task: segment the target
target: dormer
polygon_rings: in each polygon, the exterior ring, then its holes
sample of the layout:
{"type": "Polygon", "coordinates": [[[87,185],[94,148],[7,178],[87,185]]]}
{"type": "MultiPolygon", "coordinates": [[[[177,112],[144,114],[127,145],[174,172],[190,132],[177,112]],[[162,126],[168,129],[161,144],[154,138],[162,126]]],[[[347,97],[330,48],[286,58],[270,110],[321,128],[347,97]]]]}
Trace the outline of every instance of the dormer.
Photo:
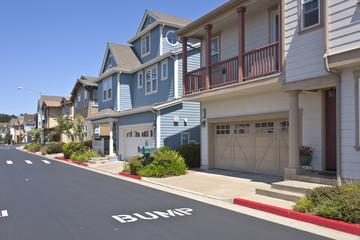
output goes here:
{"type": "Polygon", "coordinates": [[[156,12],[150,10],[146,10],[138,29],[136,35],[127,42],[130,44],[132,44],[137,55],[142,63],[145,63],[170,51],[181,47],[176,34],[175,35],[175,31],[183,27],[192,22],[191,20],[156,12]]]}
{"type": "Polygon", "coordinates": [[[104,59],[103,58],[103,63],[101,68],[100,75],[106,71],[116,66],[117,66],[117,64],[116,60],[112,51],[109,43],[108,43],[104,59]]]}

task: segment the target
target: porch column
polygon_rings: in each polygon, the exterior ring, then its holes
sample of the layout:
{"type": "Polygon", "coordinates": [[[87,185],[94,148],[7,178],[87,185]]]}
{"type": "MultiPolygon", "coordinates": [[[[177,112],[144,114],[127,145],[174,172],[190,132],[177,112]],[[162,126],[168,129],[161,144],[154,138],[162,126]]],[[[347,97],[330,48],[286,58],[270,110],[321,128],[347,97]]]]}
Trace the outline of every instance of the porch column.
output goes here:
{"type": "Polygon", "coordinates": [[[289,164],[287,168],[285,168],[284,174],[286,179],[286,175],[295,175],[300,174],[303,170],[300,165],[299,154],[299,105],[298,96],[300,91],[292,91],[294,92],[289,92],[289,164]]]}
{"type": "Polygon", "coordinates": [[[206,89],[210,89],[211,75],[211,71],[210,67],[211,63],[211,33],[212,25],[208,24],[206,26],[205,24],[206,36],[205,40],[206,42],[206,89]]]}
{"type": "Polygon", "coordinates": [[[242,82],[243,80],[243,55],[245,51],[245,15],[246,9],[245,7],[241,7],[237,9],[238,15],[238,82],[242,82]]]}
{"type": "Polygon", "coordinates": [[[185,94],[186,90],[186,86],[187,78],[186,80],[187,68],[187,44],[188,38],[186,37],[182,37],[182,54],[183,58],[182,67],[182,75],[183,73],[182,79],[183,79],[182,83],[183,97],[185,94]]]}
{"type": "Polygon", "coordinates": [[[109,146],[109,156],[115,156],[115,154],[113,152],[113,121],[110,121],[109,124],[110,133],[109,146]]]}

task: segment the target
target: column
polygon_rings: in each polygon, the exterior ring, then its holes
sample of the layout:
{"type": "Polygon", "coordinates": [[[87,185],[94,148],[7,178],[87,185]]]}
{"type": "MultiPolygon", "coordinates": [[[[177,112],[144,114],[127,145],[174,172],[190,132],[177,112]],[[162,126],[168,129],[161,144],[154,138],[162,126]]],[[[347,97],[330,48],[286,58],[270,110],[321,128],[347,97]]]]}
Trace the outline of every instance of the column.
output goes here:
{"type": "Polygon", "coordinates": [[[285,168],[284,174],[287,175],[293,175],[300,174],[303,170],[300,165],[299,154],[299,101],[298,99],[299,91],[294,91],[289,93],[289,164],[287,168],[285,168]]]}
{"type": "Polygon", "coordinates": [[[245,51],[245,15],[246,9],[245,7],[241,7],[237,9],[238,15],[238,82],[242,82],[243,80],[243,55],[245,51]]]}
{"type": "Polygon", "coordinates": [[[183,73],[182,79],[183,79],[182,83],[183,97],[185,94],[186,90],[186,86],[187,78],[186,80],[187,68],[187,44],[188,38],[186,37],[182,37],[182,54],[183,58],[182,67],[182,75],[183,73]]]}
{"type": "Polygon", "coordinates": [[[211,33],[212,25],[208,24],[206,26],[205,24],[206,36],[206,40],[205,38],[206,44],[206,89],[210,89],[211,75],[211,71],[210,67],[211,63],[211,33]]]}
{"type": "Polygon", "coordinates": [[[113,152],[113,121],[110,121],[109,124],[110,133],[109,146],[109,156],[115,156],[115,154],[113,152]]]}

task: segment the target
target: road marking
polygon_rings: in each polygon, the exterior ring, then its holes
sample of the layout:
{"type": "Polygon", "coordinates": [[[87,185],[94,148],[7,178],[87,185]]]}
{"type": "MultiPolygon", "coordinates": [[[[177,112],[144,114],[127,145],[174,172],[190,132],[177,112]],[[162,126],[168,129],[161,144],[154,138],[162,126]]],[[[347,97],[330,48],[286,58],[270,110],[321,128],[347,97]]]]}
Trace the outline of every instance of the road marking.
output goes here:
{"type": "Polygon", "coordinates": [[[52,164],[50,162],[46,160],[41,160],[46,164],[52,164]]]}
{"type": "Polygon", "coordinates": [[[12,161],[8,160],[5,162],[9,165],[12,165],[14,163],[12,161]]]}
{"type": "Polygon", "coordinates": [[[7,210],[2,210],[1,213],[1,217],[7,217],[8,215],[8,214],[7,210]]]}
{"type": "Polygon", "coordinates": [[[33,163],[29,160],[25,160],[25,161],[27,164],[31,164],[33,163]]]}

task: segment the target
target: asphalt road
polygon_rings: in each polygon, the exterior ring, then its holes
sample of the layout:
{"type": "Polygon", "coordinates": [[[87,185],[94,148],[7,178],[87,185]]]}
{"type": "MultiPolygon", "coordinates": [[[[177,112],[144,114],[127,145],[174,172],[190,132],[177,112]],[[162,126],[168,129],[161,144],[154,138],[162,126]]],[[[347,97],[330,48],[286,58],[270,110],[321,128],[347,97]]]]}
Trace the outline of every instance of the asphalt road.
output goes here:
{"type": "Polygon", "coordinates": [[[16,150],[0,147],[0,240],[69,240],[131,239],[207,239],[262,239],[266,240],[277,239],[326,239],[320,236],[256,218],[182,197],[90,171],[16,150]]]}

